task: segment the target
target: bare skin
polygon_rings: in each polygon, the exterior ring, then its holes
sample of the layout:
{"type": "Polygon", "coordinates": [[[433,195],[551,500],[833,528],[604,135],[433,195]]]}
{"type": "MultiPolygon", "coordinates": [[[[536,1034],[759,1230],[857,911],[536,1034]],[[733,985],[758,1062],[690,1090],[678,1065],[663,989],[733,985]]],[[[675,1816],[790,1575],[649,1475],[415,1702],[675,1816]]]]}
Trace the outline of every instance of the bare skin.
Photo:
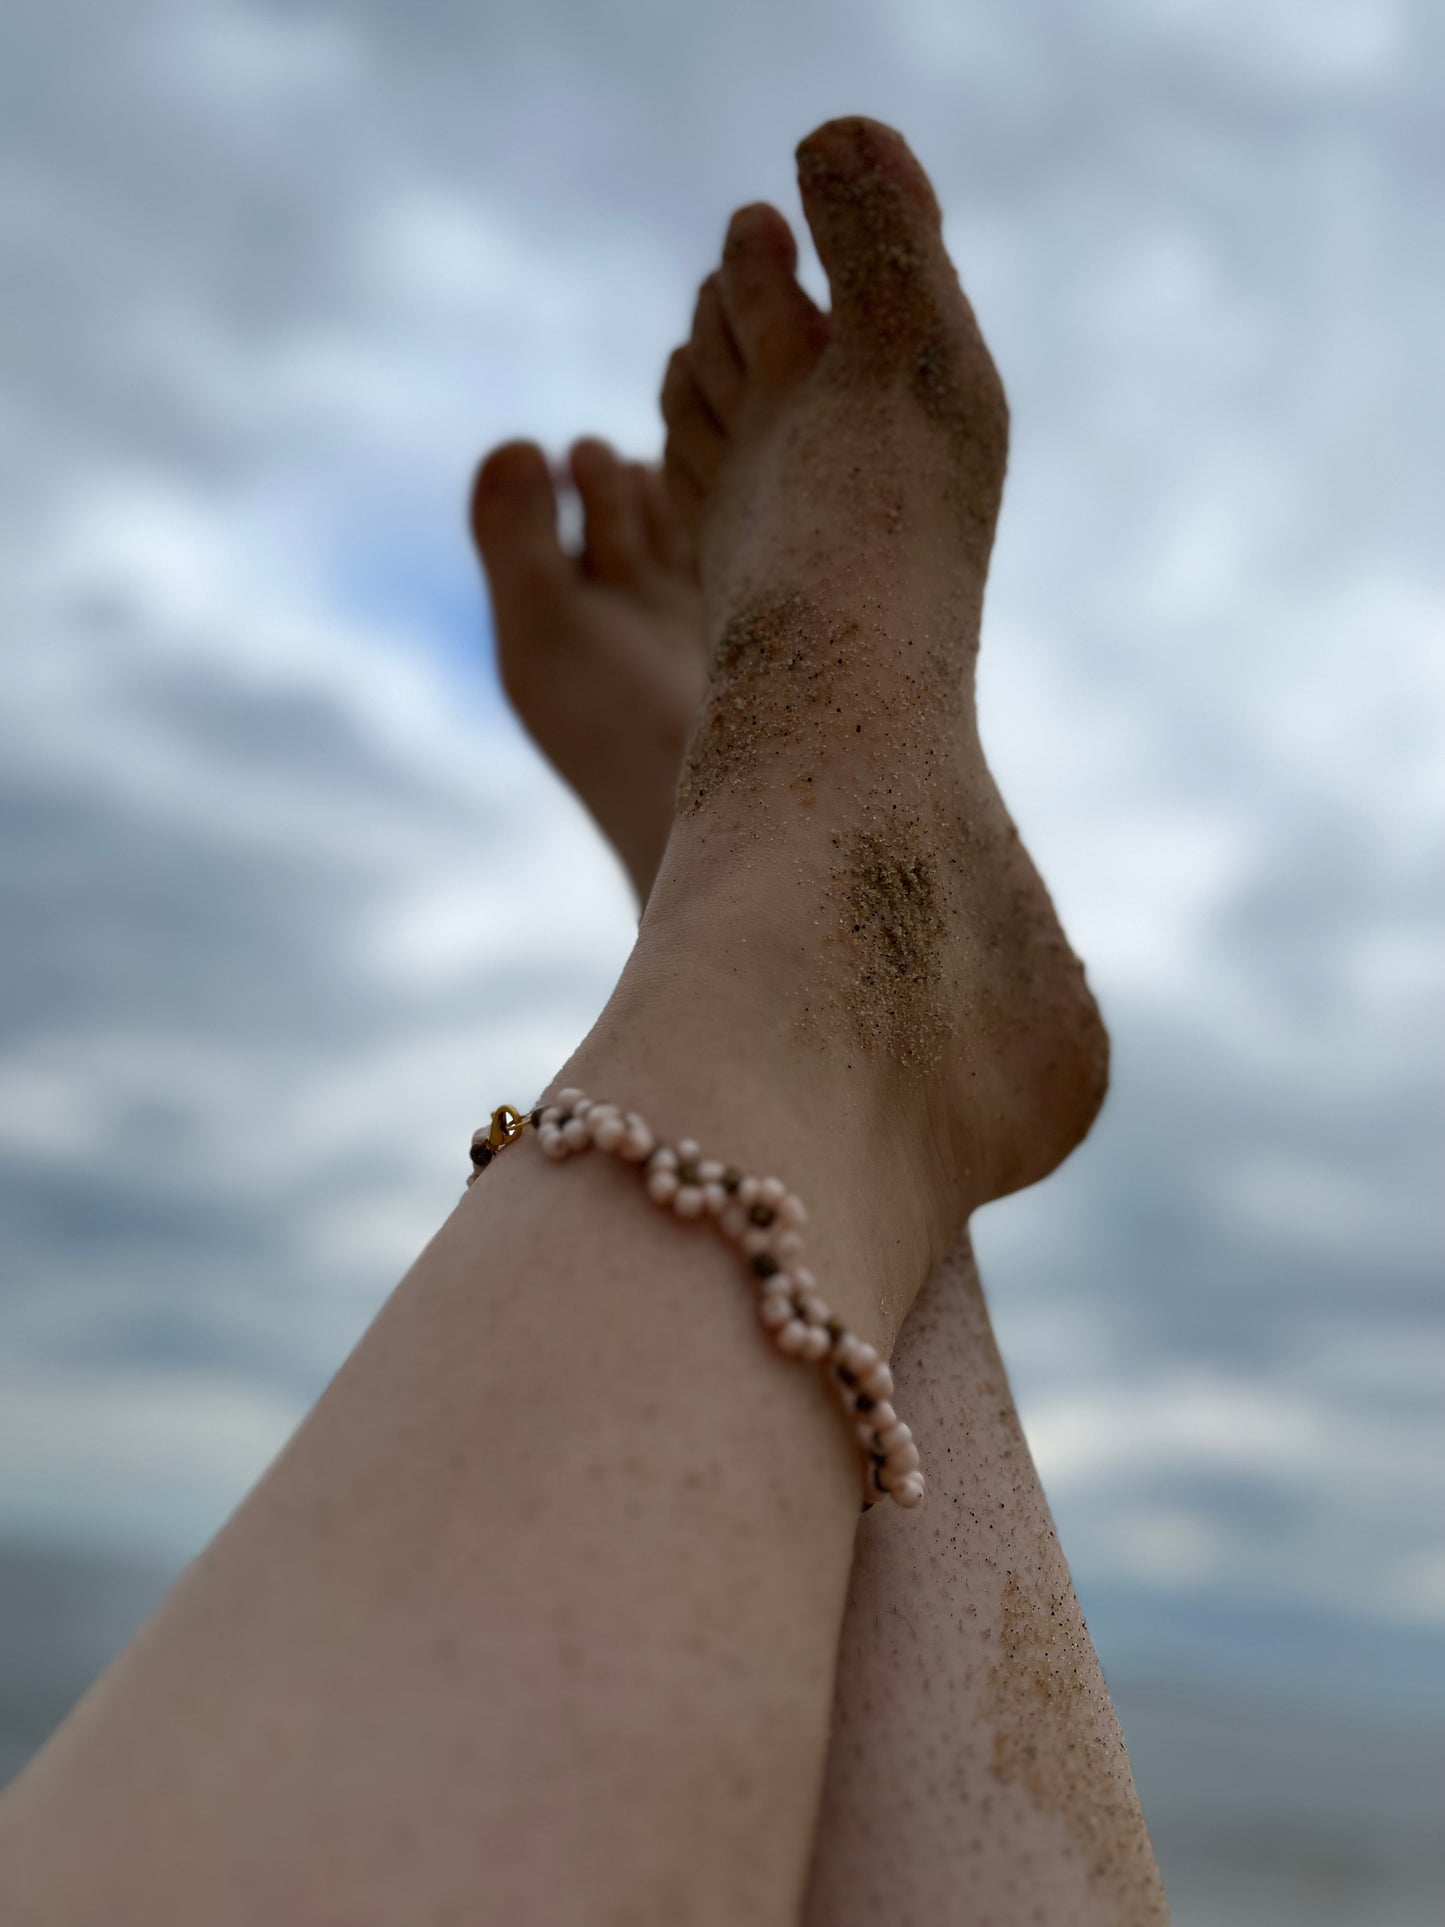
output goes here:
{"type": "Polygon", "coordinates": [[[558,539],[556,495],[547,462],[536,445],[513,442],[494,451],[480,469],[473,497],[473,526],[489,565],[501,678],[511,702],[539,747],[579,795],[622,860],[641,901],[648,897],[671,825],[671,799],[686,739],[700,704],[704,678],[700,593],[689,536],[659,475],[639,464],[622,464],[605,444],[588,438],[574,445],[569,466],[585,514],[585,545],[575,558],[564,553],[558,539]]]}
{"type": "MultiPolygon", "coordinates": [[[[901,1395],[932,1475],[926,1523],[875,1510],[861,1530],[840,1650],[832,1737],[805,1917],[823,1927],[875,1920],[880,1906],[899,1922],[1156,1922],[1168,1918],[1120,1736],[995,1346],[966,1233],[926,1283],[894,1350],[901,1395]]],[[[621,720],[569,738],[552,762],[587,802],[647,901],[655,871],[627,851],[665,845],[682,760],[632,754],[640,717],[670,716],[664,735],[681,745],[691,724],[687,680],[702,651],[701,614],[687,604],[696,573],[681,524],[702,521],[721,462],[712,435],[695,467],[673,447],[676,533],[640,471],[593,442],[578,445],[589,470],[583,498],[591,556],[594,520],[604,529],[610,597],[605,625],[594,623],[589,563],[562,555],[542,452],[515,444],[487,459],[474,500],[474,527],[492,593],[499,663],[522,720],[543,747],[561,740],[551,713],[560,681],[528,672],[528,662],[565,663],[573,710],[621,720]],[[660,595],[658,575],[672,571],[674,594],[660,595]],[[619,625],[630,633],[625,654],[614,640],[619,625]]],[[[738,297],[727,266],[703,285],[690,342],[669,371],[668,397],[688,409],[700,395],[724,452],[750,370],[727,317],[738,297]]],[[[791,289],[786,296],[803,327],[823,339],[819,322],[791,289]]],[[[781,263],[790,253],[775,225],[781,263]]]]}
{"type": "MultiPolygon", "coordinates": [[[[522,1148],[499,1161],[443,1226],[275,1468],[0,1806],[0,1913],[28,1927],[477,1922],[787,1923],[803,1904],[827,1743],[832,1680],[856,1531],[857,1460],[826,1389],[762,1347],[734,1257],[715,1237],[643,1208],[619,1167],[594,1155],[561,1173],[522,1148]]],[[[750,375],[711,510],[697,509],[710,685],[686,763],[692,789],[672,828],[632,959],[599,1022],[559,1078],[638,1106],[672,1137],[690,1129],[722,1154],[783,1171],[813,1204],[812,1252],[840,1316],[886,1347],[969,1210],[1057,1161],[1098,1102],[1102,1042],[1079,976],[968,736],[973,629],[1002,462],[986,435],[993,400],[921,180],[900,142],[862,123],[833,123],[803,145],[804,196],[835,297],[828,347],[806,363],[774,324],[785,283],[745,237],[732,255],[740,306],[728,319],[750,375]],[[849,451],[864,428],[896,467],[880,492],[849,451]],[[878,307],[877,286],[912,262],[898,301],[878,307]],[[945,491],[950,517],[909,478],[912,463],[945,491]],[[962,556],[928,557],[949,526],[962,556]],[[942,367],[950,399],[940,417],[930,385],[942,367]],[[905,377],[926,365],[925,408],[905,377]]],[[[674,483],[684,492],[683,407],[672,407],[674,483]]]]}

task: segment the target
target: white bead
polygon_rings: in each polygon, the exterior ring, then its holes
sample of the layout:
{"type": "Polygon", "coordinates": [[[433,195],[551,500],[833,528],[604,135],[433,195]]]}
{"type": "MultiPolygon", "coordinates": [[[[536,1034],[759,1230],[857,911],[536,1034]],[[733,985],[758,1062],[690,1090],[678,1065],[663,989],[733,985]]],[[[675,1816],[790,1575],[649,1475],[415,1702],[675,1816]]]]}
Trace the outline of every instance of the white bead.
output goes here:
{"type": "Polygon", "coordinates": [[[890,1488],[890,1495],[895,1502],[907,1509],[911,1509],[919,1505],[924,1497],[925,1485],[923,1475],[915,1470],[903,1476],[890,1488]]]}
{"type": "Polygon", "coordinates": [[[880,1434],[898,1425],[896,1411],[891,1403],[884,1401],[875,1404],[868,1414],[869,1421],[875,1430],[880,1434]]]}
{"type": "Polygon", "coordinates": [[[804,1240],[797,1230],[784,1230],[775,1234],[774,1246],[780,1256],[791,1257],[802,1251],[804,1240]]]}
{"type": "Polygon", "coordinates": [[[772,1249],[772,1237],[770,1231],[761,1227],[751,1226],[744,1230],[741,1242],[745,1254],[751,1257],[772,1249]]]}
{"type": "Polygon", "coordinates": [[[555,1161],[563,1161],[569,1156],[569,1149],[558,1131],[550,1140],[541,1142],[541,1147],[545,1156],[555,1161]]]}
{"type": "Polygon", "coordinates": [[[761,1201],[776,1207],[786,1195],[786,1187],[779,1179],[770,1176],[762,1179],[758,1186],[758,1196],[761,1201]]]}
{"type": "Polygon", "coordinates": [[[695,1140],[685,1139],[679,1142],[677,1147],[679,1158],[686,1161],[696,1161],[700,1156],[700,1146],[695,1140]]]}
{"type": "Polygon", "coordinates": [[[917,1469],[920,1463],[920,1457],[917,1445],[911,1442],[906,1442],[887,1451],[886,1456],[887,1467],[890,1475],[907,1474],[917,1469]]]}
{"type": "Polygon", "coordinates": [[[807,1221],[807,1211],[800,1198],[794,1194],[790,1194],[781,1201],[780,1214],[788,1224],[795,1227],[802,1227],[807,1221]]]}
{"type": "Polygon", "coordinates": [[[849,1359],[849,1366],[860,1378],[872,1369],[879,1361],[879,1354],[874,1346],[858,1338],[849,1359]]]}
{"type": "MultiPolygon", "coordinates": [[[[812,1292],[798,1293],[797,1301],[802,1314],[808,1324],[822,1327],[827,1325],[830,1314],[830,1309],[826,1302],[817,1294],[812,1292]]],[[[828,1350],[832,1347],[831,1336],[828,1341],[828,1350]]]]}
{"type": "Polygon", "coordinates": [[[577,1118],[586,1118],[595,1107],[593,1101],[585,1097],[579,1097],[572,1106],[572,1115],[577,1118]]]}
{"type": "Polygon", "coordinates": [[[720,1182],[724,1174],[725,1167],[721,1161],[713,1159],[700,1161],[699,1168],[699,1179],[706,1185],[720,1182]]]}
{"type": "Polygon", "coordinates": [[[618,1146],[619,1153],[626,1161],[641,1162],[647,1159],[653,1151],[654,1141],[650,1130],[642,1123],[629,1121],[625,1133],[618,1146]]]}
{"type": "Polygon", "coordinates": [[[701,1215],[704,1207],[703,1190],[699,1186],[683,1184],[677,1189],[673,1201],[673,1207],[677,1215],[684,1218],[695,1218],[701,1215]]]}
{"type": "Polygon", "coordinates": [[[819,1362],[826,1356],[829,1348],[829,1340],[826,1331],[819,1327],[810,1325],[806,1328],[804,1342],[798,1347],[798,1355],[811,1362],[819,1362]]]}
{"type": "Polygon", "coordinates": [[[649,1196],[660,1205],[670,1204],[679,1189],[677,1178],[674,1173],[665,1169],[649,1172],[646,1181],[646,1186],[649,1196]]]}
{"type": "Polygon", "coordinates": [[[706,1212],[713,1217],[720,1217],[727,1210],[728,1201],[727,1194],[723,1186],[716,1182],[707,1182],[702,1186],[706,1212]]]}
{"type": "Polygon", "coordinates": [[[583,1096],[582,1092],[574,1087],[569,1087],[557,1093],[556,1104],[562,1109],[570,1111],[583,1096]]]}
{"type": "Polygon", "coordinates": [[[561,1129],[561,1137],[570,1150],[581,1150],[590,1144],[590,1133],[584,1120],[574,1115],[561,1129]]]}
{"type": "Polygon", "coordinates": [[[663,1169],[675,1170],[678,1162],[676,1152],[670,1147],[662,1145],[654,1149],[649,1159],[649,1170],[663,1169]]]}
{"type": "Polygon", "coordinates": [[[897,1421],[886,1429],[880,1425],[875,1412],[873,1421],[878,1434],[879,1449],[887,1454],[896,1446],[907,1445],[913,1438],[910,1426],[897,1421]]]}
{"type": "Polygon", "coordinates": [[[861,1446],[871,1453],[875,1443],[875,1435],[872,1426],[866,1420],[855,1424],[855,1434],[861,1446]]]}
{"type": "Polygon", "coordinates": [[[561,1129],[557,1124],[550,1121],[544,1121],[538,1128],[537,1134],[539,1143],[545,1151],[561,1142],[561,1129]]]}
{"type": "Polygon", "coordinates": [[[862,1342],[855,1334],[845,1331],[835,1344],[833,1351],[832,1360],[835,1370],[841,1373],[855,1374],[855,1359],[862,1346],[862,1342]]]}
{"type": "Polygon", "coordinates": [[[605,1152],[613,1152],[619,1147],[626,1133],[626,1127],[620,1115],[615,1112],[604,1112],[594,1109],[587,1120],[593,1143],[605,1152]]]}
{"type": "Polygon", "coordinates": [[[775,1332],[775,1341],[779,1349],[786,1354],[793,1355],[800,1354],[808,1340],[808,1327],[796,1318],[789,1321],[775,1332]]]}
{"type": "Polygon", "coordinates": [[[560,1108],[556,1104],[542,1107],[539,1122],[539,1129],[551,1125],[560,1125],[562,1114],[560,1108]]]}
{"type": "Polygon", "coordinates": [[[767,1329],[776,1331],[793,1318],[793,1308],[788,1298],[781,1294],[769,1292],[762,1295],[758,1302],[758,1313],[761,1321],[767,1329]]]}
{"type": "Polygon", "coordinates": [[[740,1182],[736,1194],[737,1200],[742,1206],[748,1207],[759,1200],[759,1180],[753,1176],[744,1176],[740,1182]]]}
{"type": "Polygon", "coordinates": [[[807,1266],[793,1265],[787,1268],[791,1283],[799,1291],[810,1291],[816,1288],[816,1279],[814,1273],[807,1266]]]}
{"type": "Polygon", "coordinates": [[[725,1234],[735,1240],[743,1239],[749,1228],[749,1223],[745,1212],[737,1203],[730,1203],[722,1213],[719,1220],[720,1226],[725,1234]]]}
{"type": "Polygon", "coordinates": [[[866,1395],[878,1400],[891,1398],[894,1388],[894,1378],[890,1367],[880,1360],[873,1365],[860,1379],[860,1388],[866,1395]]]}

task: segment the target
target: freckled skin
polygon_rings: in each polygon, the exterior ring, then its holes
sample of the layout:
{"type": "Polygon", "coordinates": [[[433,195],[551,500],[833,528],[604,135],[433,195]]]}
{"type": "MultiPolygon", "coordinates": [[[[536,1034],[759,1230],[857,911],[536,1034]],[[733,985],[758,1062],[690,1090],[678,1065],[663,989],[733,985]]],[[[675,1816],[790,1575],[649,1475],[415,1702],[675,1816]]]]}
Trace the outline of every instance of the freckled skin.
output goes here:
{"type": "Polygon", "coordinates": [[[1162,1927],[1168,1913],[1114,1714],[997,1352],[969,1243],[965,1236],[926,1285],[899,1339],[894,1365],[930,1479],[927,1517],[909,1522],[875,1508],[861,1525],[835,1688],[835,1717],[807,1908],[806,1927],[864,1927],[882,1916],[905,1927],[1162,1927]]]}
{"type": "MultiPolygon", "coordinates": [[[[769,253],[788,281],[772,297],[792,325],[763,358],[767,407],[749,396],[735,344],[718,336],[710,276],[693,339],[668,376],[674,412],[699,382],[718,405],[705,438],[672,437],[677,504],[704,548],[757,553],[738,496],[786,538],[788,572],[779,584],[762,561],[725,563],[742,584],[730,603],[712,589],[710,687],[677,779],[677,811],[748,842],[760,874],[777,827],[828,797],[820,861],[796,869],[816,897],[819,948],[803,991],[803,1020],[825,1044],[843,1022],[854,1047],[935,1069],[951,1040],[1031,1031],[1065,1059],[1072,1089],[1063,1130],[1017,1152],[1017,1182],[1079,1135],[1104,1092],[1107,1047],[1078,967],[979,760],[972,722],[971,670],[986,559],[1006,460],[1008,409],[966,304],[950,326],[929,290],[924,251],[888,240],[898,196],[920,193],[921,175],[842,182],[803,154],[807,191],[874,233],[843,271],[884,352],[851,356],[819,409],[785,420],[784,444],[806,483],[807,515],[726,477],[734,435],[785,414],[790,385],[816,369],[828,332],[792,282],[790,249],[767,210],[743,210],[724,256],[755,290],[769,253]],[[892,593],[923,523],[930,558],[949,558],[922,598],[892,593]],[[929,440],[900,436],[899,407],[917,409],[929,440]],[[847,499],[834,513],[820,503],[819,474],[847,499]]],[[[931,1484],[925,1511],[908,1519],[878,1507],[863,1520],[839,1657],[833,1734],[804,1919],[817,1927],[1104,1924],[1152,1927],[1168,1918],[1119,1733],[996,1350],[967,1239],[960,1237],[919,1296],[894,1352],[900,1403],[918,1437],[931,1484]]],[[[581,693],[613,673],[571,612],[572,672],[581,693]]],[[[672,817],[670,781],[649,797],[659,827],[672,817]]]]}

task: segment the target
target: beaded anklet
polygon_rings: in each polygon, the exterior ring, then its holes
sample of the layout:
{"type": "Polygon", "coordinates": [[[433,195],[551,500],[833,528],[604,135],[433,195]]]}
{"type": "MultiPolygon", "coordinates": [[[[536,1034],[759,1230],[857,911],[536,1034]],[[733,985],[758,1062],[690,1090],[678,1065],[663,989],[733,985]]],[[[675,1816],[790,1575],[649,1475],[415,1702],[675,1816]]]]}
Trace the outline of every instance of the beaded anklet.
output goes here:
{"type": "Polygon", "coordinates": [[[703,1156],[696,1142],[684,1139],[674,1147],[659,1143],[642,1117],[569,1088],[527,1114],[502,1105],[472,1138],[469,1188],[493,1160],[531,1128],[543,1153],[555,1162],[594,1147],[641,1167],[650,1199],[683,1219],[711,1218],[742,1251],[758,1289],[758,1316],[778,1350],[788,1356],[823,1365],[867,1455],[864,1508],[885,1495],[909,1509],[922,1502],[925,1486],[911,1429],[899,1421],[892,1403],[893,1374],[875,1348],[845,1328],[818,1293],[812,1272],[798,1262],[807,1214],[802,1202],[775,1177],[758,1178],[703,1156]]]}

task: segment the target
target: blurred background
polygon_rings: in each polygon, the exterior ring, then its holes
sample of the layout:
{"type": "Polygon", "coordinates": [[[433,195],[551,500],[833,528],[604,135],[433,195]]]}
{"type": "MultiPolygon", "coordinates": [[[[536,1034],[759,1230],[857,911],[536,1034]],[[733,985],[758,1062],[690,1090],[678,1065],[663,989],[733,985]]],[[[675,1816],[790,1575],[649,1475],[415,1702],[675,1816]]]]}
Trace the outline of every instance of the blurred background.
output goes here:
{"type": "Polygon", "coordinates": [[[1115,1091],[1089,1145],[1047,1187],[985,1213],[977,1242],[1024,1413],[1120,1711],[1181,1927],[1439,1923],[1445,1743],[1445,1298],[1440,1215],[1445,868],[1440,171],[1441,14],[1420,0],[1026,0],[532,3],[11,0],[0,35],[0,635],[0,953],[0,1778],[19,1766],[275,1452],[460,1188],[468,1132],[493,1103],[534,1093],[589,1023],[627,951],[634,919],[620,871],[517,733],[500,699],[461,510],[473,458],[504,434],[603,432],[634,453],[658,449],[657,380],[734,203],[767,196],[795,214],[791,146],[827,114],[863,110],[902,126],[936,179],[953,249],[1012,393],[1016,445],[985,634],[984,739],[1099,988],[1117,1042],[1115,1091]]]}

